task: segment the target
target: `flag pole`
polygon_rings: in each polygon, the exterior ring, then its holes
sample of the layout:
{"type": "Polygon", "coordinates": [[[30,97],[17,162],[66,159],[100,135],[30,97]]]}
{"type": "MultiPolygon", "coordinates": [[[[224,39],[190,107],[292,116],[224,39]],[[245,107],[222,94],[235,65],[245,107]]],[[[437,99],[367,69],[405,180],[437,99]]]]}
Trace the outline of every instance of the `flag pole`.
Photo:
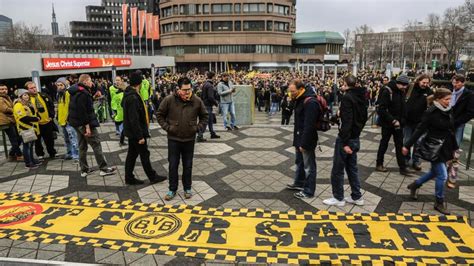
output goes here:
{"type": "Polygon", "coordinates": [[[132,55],[134,55],[134,39],[133,34],[131,34],[131,38],[132,48],[132,55]]]}
{"type": "Polygon", "coordinates": [[[139,33],[138,31],[139,43],[139,52],[141,56],[142,54],[142,47],[141,43],[140,30],[140,16],[138,13],[138,18],[139,22],[138,25],[138,29],[139,33]]]}
{"type": "Polygon", "coordinates": [[[124,51],[124,55],[126,55],[126,49],[125,38],[125,34],[123,31],[123,43],[124,51]]]}

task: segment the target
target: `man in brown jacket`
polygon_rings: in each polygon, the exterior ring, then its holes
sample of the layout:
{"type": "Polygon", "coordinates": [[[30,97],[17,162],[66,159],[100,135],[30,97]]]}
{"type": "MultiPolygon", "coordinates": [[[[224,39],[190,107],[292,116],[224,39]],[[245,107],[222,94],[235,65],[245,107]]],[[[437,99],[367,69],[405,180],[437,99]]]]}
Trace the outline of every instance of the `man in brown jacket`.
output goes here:
{"type": "Polygon", "coordinates": [[[0,127],[4,130],[8,137],[12,146],[9,153],[9,161],[22,161],[23,159],[22,153],[19,146],[20,144],[20,139],[17,132],[15,125],[15,120],[13,114],[13,104],[8,94],[8,89],[6,85],[0,84],[0,127]]]}
{"type": "Polygon", "coordinates": [[[196,135],[201,130],[206,126],[208,119],[208,114],[205,106],[200,98],[192,94],[192,88],[190,78],[184,77],[178,80],[179,89],[173,94],[166,97],[161,103],[157,113],[158,124],[167,132],[168,142],[169,180],[169,191],[165,197],[165,200],[171,200],[176,196],[176,192],[178,188],[178,169],[180,158],[182,159],[183,167],[182,179],[184,190],[184,196],[187,200],[192,197],[192,192],[191,188],[192,182],[191,178],[192,174],[192,165],[196,135]]]}

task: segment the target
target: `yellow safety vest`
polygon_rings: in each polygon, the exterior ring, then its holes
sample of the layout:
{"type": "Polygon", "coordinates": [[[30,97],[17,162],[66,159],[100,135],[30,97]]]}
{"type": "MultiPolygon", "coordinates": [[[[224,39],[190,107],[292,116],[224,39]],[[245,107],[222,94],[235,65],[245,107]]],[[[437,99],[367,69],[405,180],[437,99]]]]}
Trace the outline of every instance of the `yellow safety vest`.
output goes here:
{"type": "Polygon", "coordinates": [[[38,122],[36,122],[24,123],[19,120],[23,118],[23,117],[30,116],[35,117],[32,113],[30,108],[26,105],[19,101],[16,101],[13,108],[14,116],[16,123],[17,128],[19,133],[20,131],[31,129],[29,128],[34,128],[35,132],[39,135],[39,129],[38,122]]]}
{"type": "Polygon", "coordinates": [[[49,113],[45,101],[41,95],[39,94],[35,95],[37,96],[30,96],[30,100],[32,105],[35,110],[36,113],[39,114],[40,121],[38,122],[40,125],[44,125],[50,122],[51,120],[50,116],[49,118],[49,113]],[[44,112],[38,112],[36,104],[36,100],[37,98],[40,104],[44,109],[44,112]]]}
{"type": "Polygon", "coordinates": [[[70,100],[70,93],[67,91],[66,91],[63,99],[60,98],[58,101],[58,115],[57,120],[58,118],[58,124],[61,126],[66,126],[68,117],[68,112],[70,100]]]}

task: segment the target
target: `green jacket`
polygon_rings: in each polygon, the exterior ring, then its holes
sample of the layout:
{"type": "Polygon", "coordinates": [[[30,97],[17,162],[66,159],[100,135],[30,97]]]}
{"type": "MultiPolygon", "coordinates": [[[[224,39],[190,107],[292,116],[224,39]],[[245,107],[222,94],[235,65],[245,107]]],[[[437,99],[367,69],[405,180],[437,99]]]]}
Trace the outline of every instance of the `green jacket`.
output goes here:
{"type": "Polygon", "coordinates": [[[116,111],[116,105],[115,107],[114,102],[113,100],[115,96],[118,91],[118,89],[113,85],[109,87],[109,93],[111,101],[111,106],[112,110],[116,111]]]}
{"type": "Polygon", "coordinates": [[[147,79],[143,79],[141,85],[140,91],[140,95],[143,101],[148,101],[150,97],[151,93],[150,83],[147,79]]]}
{"type": "Polygon", "coordinates": [[[123,110],[122,101],[124,94],[122,90],[118,90],[115,94],[112,100],[111,104],[114,109],[116,113],[114,120],[116,122],[123,122],[124,115],[123,110]]]}

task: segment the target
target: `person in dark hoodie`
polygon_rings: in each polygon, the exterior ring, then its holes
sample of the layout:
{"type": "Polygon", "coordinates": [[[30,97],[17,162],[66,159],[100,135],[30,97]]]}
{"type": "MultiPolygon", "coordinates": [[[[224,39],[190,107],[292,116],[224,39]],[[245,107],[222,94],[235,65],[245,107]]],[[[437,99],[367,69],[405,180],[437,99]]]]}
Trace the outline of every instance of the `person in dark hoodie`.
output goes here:
{"type": "Polygon", "coordinates": [[[345,92],[342,98],[339,113],[340,120],[339,127],[339,132],[336,141],[334,150],[333,165],[331,175],[331,179],[333,198],[327,199],[323,201],[324,204],[333,206],[333,205],[341,207],[345,205],[346,202],[360,206],[365,204],[360,190],[360,182],[358,174],[357,159],[357,153],[360,149],[360,142],[359,137],[364,127],[368,117],[367,108],[368,103],[365,95],[367,90],[363,87],[356,87],[356,77],[349,75],[344,78],[344,84],[342,88],[345,92]],[[344,198],[344,168],[346,171],[352,192],[350,197],[344,198]]]}
{"type": "Polygon", "coordinates": [[[399,75],[395,81],[393,80],[388,83],[381,92],[378,101],[378,106],[379,124],[382,128],[382,138],[381,138],[377,154],[376,167],[376,171],[383,172],[389,171],[383,166],[384,160],[384,156],[387,150],[390,139],[393,134],[397,162],[399,167],[400,174],[409,176],[410,174],[406,166],[405,158],[401,151],[403,144],[403,134],[402,130],[405,124],[405,91],[409,84],[409,78],[405,75],[399,75]]]}
{"type": "MultiPolygon", "coordinates": [[[[406,105],[406,124],[403,129],[404,141],[410,138],[418,124],[421,122],[421,114],[425,112],[428,107],[428,96],[433,95],[432,91],[429,86],[430,82],[430,77],[426,74],[422,74],[416,78],[415,82],[412,87],[408,90],[406,97],[407,98],[406,105]]],[[[406,163],[408,166],[411,158],[411,164],[413,169],[417,171],[422,171],[420,159],[416,156],[415,152],[416,146],[411,153],[410,151],[406,157],[406,163]]]]}
{"type": "Polygon", "coordinates": [[[86,177],[92,172],[87,161],[87,156],[88,144],[92,147],[96,160],[100,170],[100,176],[114,175],[116,169],[109,167],[103,153],[99,133],[97,129],[100,125],[93,108],[93,98],[91,92],[93,85],[91,78],[88,74],[82,74],[79,78],[78,84],[75,84],[68,89],[71,99],[70,98],[68,121],[71,126],[76,130],[79,144],[79,160],[81,171],[81,177],[86,177]]]}
{"type": "Polygon", "coordinates": [[[310,198],[314,196],[316,185],[316,164],[315,149],[317,145],[318,135],[316,128],[316,123],[321,111],[319,104],[316,99],[314,91],[309,85],[306,89],[303,81],[295,80],[289,84],[289,91],[292,98],[295,103],[294,114],[295,112],[295,119],[293,138],[293,145],[296,150],[296,170],[294,184],[287,184],[287,189],[300,191],[294,194],[295,197],[303,199],[310,198]]]}
{"type": "Polygon", "coordinates": [[[435,90],[434,97],[434,104],[423,114],[421,123],[417,127],[410,139],[406,140],[405,144],[402,150],[403,154],[408,154],[410,147],[414,145],[423,134],[426,133],[426,138],[432,138],[442,140],[442,145],[436,155],[436,157],[431,163],[431,170],[406,187],[410,190],[411,197],[416,200],[417,198],[417,190],[425,183],[432,179],[435,179],[435,195],[436,199],[434,209],[445,215],[449,215],[450,213],[445,205],[444,195],[445,183],[448,175],[446,166],[446,162],[453,159],[453,154],[458,148],[455,135],[455,125],[450,104],[452,98],[452,94],[450,90],[443,88],[435,90]]]}
{"type": "MultiPolygon", "coordinates": [[[[203,84],[202,89],[201,98],[205,105],[209,116],[208,121],[208,125],[210,133],[210,139],[219,139],[220,137],[215,132],[213,128],[214,119],[215,117],[213,113],[213,106],[219,107],[219,104],[216,98],[216,94],[217,92],[214,86],[214,82],[213,81],[215,74],[214,72],[207,72],[207,81],[203,84]]],[[[198,132],[197,142],[201,142],[206,141],[203,135],[207,127],[205,127],[198,132]]]]}
{"type": "Polygon", "coordinates": [[[129,139],[128,150],[125,165],[125,182],[129,185],[136,185],[143,184],[143,181],[135,178],[133,173],[138,155],[140,155],[140,160],[145,172],[151,183],[163,182],[167,177],[157,175],[156,171],[152,168],[150,160],[150,153],[147,146],[147,140],[150,136],[149,129],[149,115],[145,103],[142,99],[139,94],[142,82],[143,76],[139,70],[130,74],[130,86],[126,88],[122,101],[123,111],[123,134],[129,139]]]}

